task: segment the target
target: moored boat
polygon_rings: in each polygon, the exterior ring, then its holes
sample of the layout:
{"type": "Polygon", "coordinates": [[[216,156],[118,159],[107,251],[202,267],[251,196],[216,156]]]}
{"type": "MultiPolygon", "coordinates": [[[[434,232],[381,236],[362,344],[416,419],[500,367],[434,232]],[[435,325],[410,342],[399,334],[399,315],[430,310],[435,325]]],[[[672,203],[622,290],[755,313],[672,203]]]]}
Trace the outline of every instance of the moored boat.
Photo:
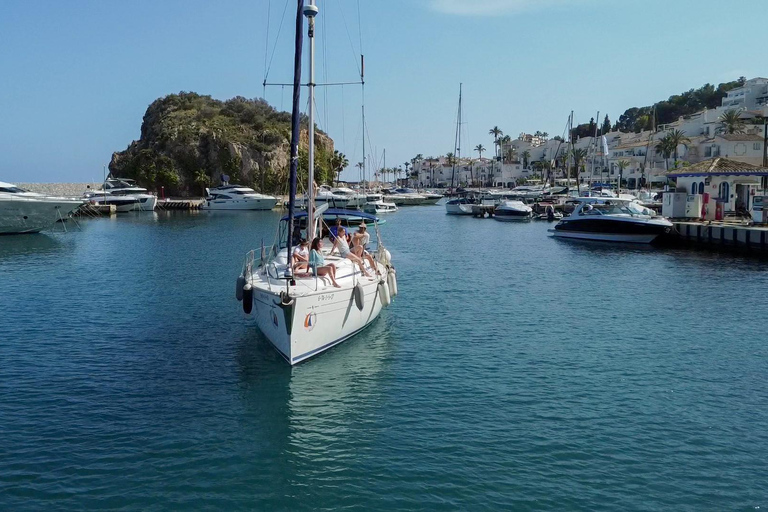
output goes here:
{"type": "Polygon", "coordinates": [[[672,232],[673,224],[666,219],[647,215],[630,200],[617,198],[590,198],[579,198],[579,203],[571,214],[567,217],[562,219],[550,232],[554,237],[601,241],[640,243],[646,244],[654,241],[657,237],[672,232]]]}
{"type": "Polygon", "coordinates": [[[37,233],[54,225],[57,221],[65,219],[68,215],[79,208],[83,203],[83,199],[52,196],[31,192],[20,188],[10,183],[0,182],[0,234],[12,234],[37,233]]]}
{"type": "Polygon", "coordinates": [[[521,201],[515,200],[504,200],[494,209],[494,218],[499,221],[513,222],[526,221],[531,220],[533,213],[532,208],[521,201]]]}

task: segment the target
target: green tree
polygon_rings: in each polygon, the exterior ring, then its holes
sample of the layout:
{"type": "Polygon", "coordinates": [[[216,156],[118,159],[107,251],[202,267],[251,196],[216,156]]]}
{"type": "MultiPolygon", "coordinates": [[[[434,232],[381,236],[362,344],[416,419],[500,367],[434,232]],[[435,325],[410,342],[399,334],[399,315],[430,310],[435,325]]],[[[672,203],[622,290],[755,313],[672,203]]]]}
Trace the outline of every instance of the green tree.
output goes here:
{"type": "Polygon", "coordinates": [[[478,152],[480,160],[481,158],[482,160],[482,153],[487,150],[486,149],[482,144],[479,144],[473,149],[478,152]]]}
{"type": "Polygon", "coordinates": [[[691,142],[690,139],[685,136],[685,132],[677,129],[672,129],[667,135],[670,141],[669,144],[674,148],[673,151],[675,166],[677,165],[678,155],[678,148],[681,144],[686,147],[691,142]]]}
{"type": "Polygon", "coordinates": [[[611,131],[611,124],[608,115],[606,114],[604,118],[604,119],[601,130],[601,135],[604,135],[611,131]]]}
{"type": "Polygon", "coordinates": [[[528,169],[529,159],[531,155],[530,151],[526,150],[524,150],[521,154],[521,156],[523,160],[523,167],[528,169]]]}
{"type": "Polygon", "coordinates": [[[493,128],[489,130],[489,134],[494,137],[495,154],[498,158],[500,149],[501,144],[500,139],[503,135],[502,131],[498,126],[494,126],[493,128]]]}
{"type": "Polygon", "coordinates": [[[723,128],[728,134],[743,133],[745,127],[745,123],[740,117],[741,113],[741,109],[729,109],[721,114],[718,119],[723,126],[723,128]]]}
{"type": "Polygon", "coordinates": [[[205,189],[211,185],[211,179],[203,169],[200,169],[194,173],[194,183],[201,188],[204,196],[205,194],[205,189]]]}
{"type": "Polygon", "coordinates": [[[585,160],[587,156],[587,150],[580,148],[574,148],[570,153],[571,158],[573,161],[576,176],[574,177],[578,180],[578,174],[579,170],[583,170],[582,165],[585,160]]]}

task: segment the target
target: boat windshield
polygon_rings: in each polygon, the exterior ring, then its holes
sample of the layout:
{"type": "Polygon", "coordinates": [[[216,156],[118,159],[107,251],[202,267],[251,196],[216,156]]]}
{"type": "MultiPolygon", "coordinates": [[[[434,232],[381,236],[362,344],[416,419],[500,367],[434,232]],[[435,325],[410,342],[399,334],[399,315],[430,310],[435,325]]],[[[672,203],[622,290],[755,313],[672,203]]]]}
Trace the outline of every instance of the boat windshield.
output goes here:
{"type": "Polygon", "coordinates": [[[633,212],[627,205],[621,204],[612,204],[608,203],[606,204],[588,204],[583,207],[581,213],[583,215],[634,215],[639,212],[633,212]]]}
{"type": "Polygon", "coordinates": [[[10,186],[8,187],[0,187],[0,193],[24,193],[29,191],[14,186],[10,186]]]}

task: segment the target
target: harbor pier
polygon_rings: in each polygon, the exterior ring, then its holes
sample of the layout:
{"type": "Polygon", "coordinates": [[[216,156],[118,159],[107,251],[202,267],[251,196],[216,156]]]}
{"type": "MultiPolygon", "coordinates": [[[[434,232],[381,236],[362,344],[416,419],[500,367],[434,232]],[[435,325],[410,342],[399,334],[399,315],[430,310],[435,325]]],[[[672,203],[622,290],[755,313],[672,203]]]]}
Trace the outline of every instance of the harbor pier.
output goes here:
{"type": "Polygon", "coordinates": [[[723,222],[677,221],[672,221],[681,240],[689,241],[708,246],[728,247],[748,250],[768,254],[768,225],[752,225],[723,222]]]}

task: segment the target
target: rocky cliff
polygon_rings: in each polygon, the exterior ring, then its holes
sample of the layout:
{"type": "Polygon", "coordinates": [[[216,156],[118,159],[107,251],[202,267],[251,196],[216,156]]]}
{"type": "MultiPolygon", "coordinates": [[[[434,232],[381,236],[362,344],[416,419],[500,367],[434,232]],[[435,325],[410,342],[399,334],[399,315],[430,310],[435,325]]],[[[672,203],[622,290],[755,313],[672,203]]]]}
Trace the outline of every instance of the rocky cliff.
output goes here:
{"type": "MultiPolygon", "coordinates": [[[[168,195],[201,195],[205,186],[219,184],[221,174],[229,175],[231,183],[243,184],[264,192],[286,193],[290,158],[290,113],[279,112],[260,99],[251,100],[239,97],[221,101],[193,93],[181,92],[154,101],[148,108],[143,119],[140,139],[131,143],[126,150],[113,153],[109,168],[112,176],[136,179],[140,184],[152,190],[158,190],[162,186],[168,195]]],[[[316,129],[316,174],[318,183],[330,181],[339,165],[338,152],[334,152],[332,139],[316,129]]],[[[303,117],[300,150],[300,162],[307,162],[307,119],[303,117]]],[[[306,165],[302,165],[299,176],[306,176],[306,165]]]]}

